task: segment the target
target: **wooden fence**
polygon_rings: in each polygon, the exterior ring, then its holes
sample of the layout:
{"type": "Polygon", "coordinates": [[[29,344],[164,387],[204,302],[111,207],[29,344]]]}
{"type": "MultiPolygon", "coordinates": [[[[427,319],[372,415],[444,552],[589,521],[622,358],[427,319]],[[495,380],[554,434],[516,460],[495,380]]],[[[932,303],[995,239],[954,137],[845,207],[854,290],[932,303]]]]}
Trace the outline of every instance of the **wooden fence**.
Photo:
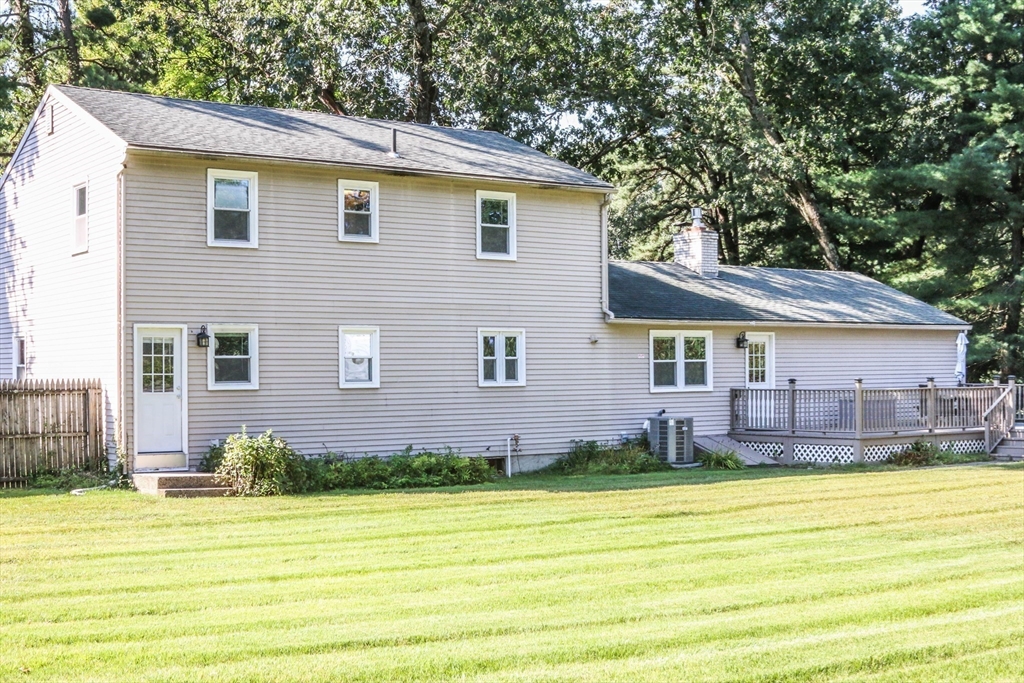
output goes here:
{"type": "Polygon", "coordinates": [[[106,458],[103,437],[104,410],[100,380],[23,380],[19,381],[0,381],[0,487],[18,486],[32,475],[41,471],[65,469],[102,469],[106,458]]]}

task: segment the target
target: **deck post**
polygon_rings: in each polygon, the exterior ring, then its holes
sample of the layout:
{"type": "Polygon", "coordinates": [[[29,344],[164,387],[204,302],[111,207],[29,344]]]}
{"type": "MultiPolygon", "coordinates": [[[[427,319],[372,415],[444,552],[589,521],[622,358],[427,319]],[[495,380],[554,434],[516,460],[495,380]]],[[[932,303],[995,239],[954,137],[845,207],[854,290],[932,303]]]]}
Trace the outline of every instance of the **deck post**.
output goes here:
{"type": "Polygon", "coordinates": [[[790,434],[795,434],[796,430],[796,396],[795,392],[797,379],[791,377],[788,381],[788,425],[790,434]]]}
{"type": "Polygon", "coordinates": [[[927,387],[928,391],[926,403],[926,412],[927,410],[926,422],[929,433],[934,433],[937,425],[937,413],[936,386],[934,376],[927,378],[927,387]]]}
{"type": "Polygon", "coordinates": [[[858,377],[855,381],[855,396],[854,407],[855,429],[855,440],[853,448],[853,462],[863,462],[863,443],[862,438],[863,434],[864,414],[863,387],[863,379],[858,377]]]}

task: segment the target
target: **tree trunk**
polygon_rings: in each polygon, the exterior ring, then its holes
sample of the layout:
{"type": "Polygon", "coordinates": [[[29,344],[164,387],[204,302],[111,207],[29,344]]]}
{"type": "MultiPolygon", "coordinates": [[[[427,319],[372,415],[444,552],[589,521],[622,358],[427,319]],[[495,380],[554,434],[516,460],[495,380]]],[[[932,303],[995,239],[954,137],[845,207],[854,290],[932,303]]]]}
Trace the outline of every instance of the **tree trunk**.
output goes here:
{"type": "Polygon", "coordinates": [[[431,66],[435,33],[428,20],[425,7],[422,0],[406,0],[413,22],[413,73],[407,118],[418,123],[429,124],[433,121],[438,93],[431,66]]]}
{"type": "MultiPolygon", "coordinates": [[[[1007,306],[1007,313],[1003,332],[1009,342],[1009,350],[1002,369],[1004,375],[1015,374],[1020,378],[1024,373],[1024,350],[1015,341],[1021,333],[1022,311],[1024,304],[1024,220],[1020,220],[1011,227],[1010,264],[1009,282],[1007,286],[1010,294],[1007,306]]],[[[1011,178],[1011,196],[1021,197],[1022,181],[1020,169],[1017,169],[1011,178]]]]}
{"type": "Polygon", "coordinates": [[[319,99],[330,111],[336,115],[346,116],[347,112],[341,104],[337,101],[335,94],[333,85],[328,85],[321,88],[317,94],[319,99]]]}
{"type": "Polygon", "coordinates": [[[62,34],[64,39],[69,75],[68,81],[72,84],[78,84],[81,80],[81,60],[77,42],[73,29],[70,0],[58,0],[58,12],[62,34]]]}
{"type": "MultiPolygon", "coordinates": [[[[726,59],[736,76],[728,80],[743,98],[754,124],[759,128],[766,139],[779,154],[788,157],[785,140],[782,135],[760,103],[757,95],[753,64],[752,48],[749,34],[745,29],[739,32],[740,56],[741,61],[737,62],[733,56],[726,59]]],[[[831,270],[841,270],[842,266],[840,257],[827,227],[824,223],[815,197],[811,188],[810,174],[805,169],[800,177],[784,178],[787,199],[797,210],[814,234],[821,249],[826,266],[831,270]]]]}
{"type": "Polygon", "coordinates": [[[41,81],[38,62],[35,47],[35,30],[31,21],[29,0],[11,0],[12,13],[17,16],[17,34],[16,38],[17,50],[17,62],[19,74],[19,80],[23,80],[28,86],[34,90],[40,86],[41,81]]]}

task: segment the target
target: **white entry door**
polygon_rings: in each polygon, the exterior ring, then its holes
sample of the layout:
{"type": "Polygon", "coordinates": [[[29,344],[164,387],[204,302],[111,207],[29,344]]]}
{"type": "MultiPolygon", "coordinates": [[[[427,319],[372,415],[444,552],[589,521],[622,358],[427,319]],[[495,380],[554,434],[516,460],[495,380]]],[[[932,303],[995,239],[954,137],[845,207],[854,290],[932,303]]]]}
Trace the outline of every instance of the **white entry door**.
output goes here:
{"type": "MultiPolygon", "coordinates": [[[[745,386],[749,389],[774,389],[774,361],[773,334],[752,333],[747,335],[748,342],[745,357],[745,386]]],[[[748,420],[751,426],[768,429],[779,428],[781,416],[776,414],[776,404],[774,392],[748,392],[748,420]]]]}
{"type": "Polygon", "coordinates": [[[137,428],[137,469],[185,467],[186,463],[183,451],[183,395],[182,328],[141,328],[137,330],[136,354],[137,428]]]}

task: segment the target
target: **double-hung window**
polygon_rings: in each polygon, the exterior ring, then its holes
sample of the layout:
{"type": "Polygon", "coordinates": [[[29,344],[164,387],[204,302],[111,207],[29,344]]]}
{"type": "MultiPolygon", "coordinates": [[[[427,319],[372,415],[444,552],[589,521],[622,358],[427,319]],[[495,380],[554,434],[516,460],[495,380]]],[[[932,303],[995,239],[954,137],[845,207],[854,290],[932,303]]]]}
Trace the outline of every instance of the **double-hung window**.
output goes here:
{"type": "Polygon", "coordinates": [[[379,242],[378,229],[378,196],[379,186],[377,182],[338,180],[339,198],[339,240],[346,241],[379,242]]]}
{"type": "Polygon", "coordinates": [[[208,246],[216,246],[254,248],[258,248],[258,174],[254,172],[209,169],[208,174],[208,246]]]}
{"type": "Polygon", "coordinates": [[[339,328],[340,368],[339,387],[344,388],[380,388],[379,370],[379,327],[351,327],[343,326],[339,328]]]}
{"type": "Polygon", "coordinates": [[[712,374],[712,333],[708,331],[650,331],[650,391],[655,392],[688,391],[707,391],[713,389],[712,374]]]}
{"type": "Polygon", "coordinates": [[[259,388],[258,365],[258,328],[254,325],[211,325],[210,330],[211,338],[208,350],[208,389],[213,390],[250,390],[259,388]]]}
{"type": "Polygon", "coordinates": [[[483,259],[516,260],[516,195],[512,193],[481,191],[476,192],[477,211],[477,257],[483,259]]]}
{"type": "Polygon", "coordinates": [[[525,333],[521,330],[514,331],[480,330],[478,337],[479,369],[478,386],[525,386],[525,333]]]}
{"type": "Polygon", "coordinates": [[[73,206],[73,247],[72,254],[80,254],[88,251],[88,185],[84,183],[74,187],[72,200],[73,206]]]}
{"type": "Polygon", "coordinates": [[[27,366],[27,355],[26,342],[24,337],[16,336],[13,339],[12,351],[13,349],[13,374],[13,379],[18,380],[22,380],[26,378],[27,366]]]}

